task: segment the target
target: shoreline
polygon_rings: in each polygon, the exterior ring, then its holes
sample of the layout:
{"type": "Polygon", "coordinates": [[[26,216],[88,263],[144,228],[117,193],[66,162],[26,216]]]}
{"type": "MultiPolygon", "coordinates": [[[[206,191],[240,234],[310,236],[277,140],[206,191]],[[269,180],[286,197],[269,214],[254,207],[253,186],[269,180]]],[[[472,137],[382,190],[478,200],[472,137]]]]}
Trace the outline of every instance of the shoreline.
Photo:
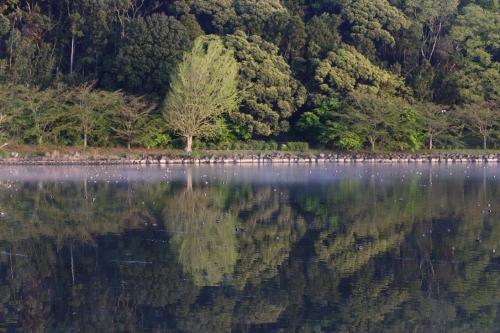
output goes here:
{"type": "Polygon", "coordinates": [[[69,155],[61,156],[25,157],[6,157],[0,158],[0,165],[189,165],[234,164],[256,165],[275,164],[394,164],[448,164],[453,163],[457,164],[470,163],[480,164],[484,163],[491,164],[500,164],[500,153],[492,154],[456,154],[452,153],[446,154],[408,154],[404,153],[398,154],[383,153],[377,154],[344,153],[330,154],[286,154],[276,153],[274,154],[261,154],[235,155],[231,157],[213,155],[199,158],[189,157],[170,157],[166,155],[151,154],[138,157],[88,156],[69,155]]]}

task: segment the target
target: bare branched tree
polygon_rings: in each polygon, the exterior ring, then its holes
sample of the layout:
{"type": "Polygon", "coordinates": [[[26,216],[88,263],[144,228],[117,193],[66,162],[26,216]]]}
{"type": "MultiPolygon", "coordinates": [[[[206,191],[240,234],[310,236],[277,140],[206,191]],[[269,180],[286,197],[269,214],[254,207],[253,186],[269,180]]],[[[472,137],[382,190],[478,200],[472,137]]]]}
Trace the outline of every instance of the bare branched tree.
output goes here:
{"type": "Polygon", "coordinates": [[[156,105],[147,101],[144,97],[129,96],[127,97],[123,97],[123,102],[117,107],[115,112],[117,116],[115,123],[112,128],[118,138],[125,140],[127,143],[127,148],[130,149],[133,138],[141,129],[146,123],[148,115],[156,108],[156,105]]]}

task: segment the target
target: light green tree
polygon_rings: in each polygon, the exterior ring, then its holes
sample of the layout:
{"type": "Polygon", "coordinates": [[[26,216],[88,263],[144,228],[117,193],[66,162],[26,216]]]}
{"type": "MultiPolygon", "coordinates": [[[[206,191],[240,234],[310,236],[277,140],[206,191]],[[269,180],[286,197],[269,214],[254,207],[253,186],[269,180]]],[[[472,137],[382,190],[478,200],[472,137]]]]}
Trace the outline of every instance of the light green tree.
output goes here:
{"type": "Polygon", "coordinates": [[[221,40],[214,36],[204,36],[197,39],[192,50],[184,55],[183,59],[171,80],[171,88],[167,95],[164,108],[164,117],[171,130],[186,139],[186,151],[191,152],[192,148],[193,137],[204,138],[212,136],[217,132],[223,114],[231,112],[237,108],[239,103],[237,87],[238,71],[238,65],[234,58],[232,51],[225,48],[221,40]]]}

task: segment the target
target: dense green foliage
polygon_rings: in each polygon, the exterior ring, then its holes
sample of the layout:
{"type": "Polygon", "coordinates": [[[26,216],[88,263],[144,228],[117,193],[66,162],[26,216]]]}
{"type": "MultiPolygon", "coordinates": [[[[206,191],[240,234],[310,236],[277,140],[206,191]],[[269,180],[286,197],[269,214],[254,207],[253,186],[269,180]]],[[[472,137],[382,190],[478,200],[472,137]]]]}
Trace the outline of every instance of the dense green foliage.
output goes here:
{"type": "Polygon", "coordinates": [[[252,140],[305,141],[317,146],[339,149],[376,149],[407,150],[438,147],[498,147],[500,143],[500,6],[498,0],[323,0],[317,1],[295,0],[170,0],[90,1],[7,0],[0,3],[0,92],[1,140],[21,143],[107,146],[128,145],[151,147],[169,146],[177,142],[178,132],[169,130],[162,116],[163,105],[167,105],[171,82],[184,55],[191,50],[197,37],[216,35],[232,53],[239,66],[238,90],[241,102],[237,110],[223,114],[217,135],[197,135],[204,141],[200,144],[224,148],[252,140]],[[146,118],[134,125],[134,135],[124,134],[123,128],[130,125],[118,124],[121,107],[138,98],[157,108],[139,107],[135,112],[146,118]],[[93,106],[78,106],[75,102],[84,87],[92,87],[93,106]],[[489,113],[487,131],[477,124],[478,115],[489,113]],[[86,121],[77,110],[89,110],[86,121]],[[314,124],[314,113],[322,123],[314,124]],[[376,138],[366,132],[375,130],[376,138]]]}

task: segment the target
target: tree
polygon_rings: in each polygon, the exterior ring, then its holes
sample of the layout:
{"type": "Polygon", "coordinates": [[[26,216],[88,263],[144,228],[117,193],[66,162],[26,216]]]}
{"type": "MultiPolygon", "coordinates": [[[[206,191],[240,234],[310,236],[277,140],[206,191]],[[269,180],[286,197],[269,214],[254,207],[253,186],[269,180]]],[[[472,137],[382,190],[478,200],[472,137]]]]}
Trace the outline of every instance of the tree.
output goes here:
{"type": "Polygon", "coordinates": [[[142,147],[146,147],[147,149],[154,148],[165,148],[169,146],[172,140],[169,134],[169,129],[162,115],[156,113],[149,115],[147,119],[145,124],[141,127],[140,131],[134,138],[133,143],[134,143],[142,147]]]}
{"type": "MultiPolygon", "coordinates": [[[[3,140],[4,138],[4,124],[8,122],[9,117],[3,113],[1,111],[0,114],[0,139],[3,140]]],[[[3,143],[0,145],[0,149],[5,147],[9,143],[3,143]]]]}
{"type": "Polygon", "coordinates": [[[444,0],[440,1],[430,0],[410,0],[405,3],[405,11],[409,17],[414,18],[410,21],[412,26],[411,29],[415,35],[411,36],[413,44],[417,38],[419,43],[412,45],[419,50],[419,55],[424,59],[430,62],[433,58],[442,36],[451,24],[451,19],[458,9],[459,0],[444,0]]]}
{"type": "Polygon", "coordinates": [[[408,102],[402,98],[390,96],[382,96],[370,93],[356,91],[349,94],[348,98],[344,100],[342,112],[344,119],[346,119],[354,132],[363,137],[369,142],[372,151],[375,151],[378,144],[383,143],[384,148],[403,150],[412,150],[419,149],[422,141],[421,120],[408,102]]]}
{"type": "Polygon", "coordinates": [[[277,16],[288,17],[288,13],[280,0],[269,0],[265,1],[253,0],[233,0],[233,7],[237,16],[236,17],[237,24],[236,25],[238,29],[244,31],[249,35],[258,35],[262,36],[265,35],[266,26],[272,25],[273,21],[275,21],[277,16]]]}
{"type": "Polygon", "coordinates": [[[342,13],[347,22],[351,24],[351,36],[365,52],[370,51],[376,42],[381,42],[390,46],[395,46],[395,40],[393,34],[400,30],[408,27],[409,23],[406,17],[398,8],[391,5],[389,1],[385,0],[345,0],[341,2],[342,4],[342,13]]]}
{"type": "Polygon", "coordinates": [[[99,127],[104,125],[104,116],[110,109],[115,108],[119,105],[119,94],[95,90],[95,82],[91,82],[82,84],[66,92],[64,98],[66,102],[69,112],[74,120],[74,125],[79,131],[82,137],[84,148],[88,146],[89,139],[94,135],[99,127]]]}
{"type": "Polygon", "coordinates": [[[45,85],[53,79],[53,71],[56,64],[54,44],[45,41],[44,37],[50,29],[50,23],[47,16],[43,14],[40,7],[36,5],[32,7],[29,5],[16,1],[8,1],[6,5],[0,5],[0,79],[13,84],[26,84],[45,85]],[[5,60],[1,58],[5,55],[5,60]]]}
{"type": "Polygon", "coordinates": [[[145,100],[143,96],[138,97],[136,96],[125,96],[120,92],[120,104],[115,108],[113,108],[114,113],[111,115],[113,124],[111,126],[117,137],[126,141],[127,147],[129,150],[131,148],[131,144],[136,134],[140,132],[147,122],[149,115],[157,106],[145,100]]]}
{"type": "Polygon", "coordinates": [[[338,48],[341,44],[341,37],[337,30],[341,20],[339,16],[325,13],[318,16],[314,16],[307,24],[307,32],[308,36],[307,41],[307,51],[310,61],[318,61],[325,58],[328,53],[338,48]]]}
{"type": "Polygon", "coordinates": [[[75,13],[71,13],[69,7],[69,1],[67,1],[68,9],[68,13],[70,24],[69,30],[71,38],[70,45],[70,75],[73,75],[74,63],[76,43],[77,38],[83,37],[83,34],[80,28],[82,24],[82,19],[81,15],[77,12],[75,13]]]}
{"type": "Polygon", "coordinates": [[[64,106],[59,97],[59,91],[51,88],[47,89],[42,89],[38,87],[29,88],[22,85],[1,85],[0,101],[2,99],[2,106],[0,110],[9,120],[9,126],[5,128],[11,138],[15,138],[24,143],[29,143],[44,144],[48,137],[54,135],[59,122],[61,121],[65,114],[64,106]]]}
{"type": "Polygon", "coordinates": [[[288,21],[284,28],[283,36],[282,36],[280,44],[280,54],[286,59],[288,64],[294,69],[300,68],[300,64],[304,62],[303,53],[306,42],[307,36],[306,28],[304,22],[300,17],[296,16],[292,16],[286,21],[288,21]]]}
{"type": "Polygon", "coordinates": [[[304,133],[309,140],[318,142],[335,148],[339,148],[343,150],[354,150],[362,148],[365,138],[353,130],[351,121],[348,116],[340,111],[341,106],[337,98],[332,98],[324,103],[319,107],[310,112],[306,112],[302,114],[297,124],[297,128],[304,133]]]}
{"type": "Polygon", "coordinates": [[[171,80],[171,87],[165,101],[164,116],[169,126],[173,131],[186,139],[186,151],[191,152],[193,136],[202,138],[213,136],[216,132],[222,115],[235,110],[238,106],[237,85],[238,65],[234,59],[233,53],[225,48],[221,40],[214,36],[204,36],[197,39],[192,50],[184,55],[183,59],[171,80]]]}
{"type": "Polygon", "coordinates": [[[343,96],[356,90],[371,92],[375,94],[400,95],[408,94],[408,90],[404,83],[403,78],[398,75],[378,67],[352,46],[344,45],[335,51],[330,52],[326,58],[318,64],[314,77],[316,86],[319,94],[313,97],[314,104],[320,104],[325,98],[331,98],[338,95],[343,96]]]}
{"type": "Polygon", "coordinates": [[[304,104],[306,92],[304,88],[293,76],[289,66],[279,54],[276,46],[263,40],[257,36],[248,36],[241,31],[235,34],[226,36],[224,40],[226,47],[233,49],[235,57],[240,66],[238,87],[241,92],[241,105],[237,112],[233,112],[230,116],[233,130],[240,138],[249,139],[252,135],[271,136],[287,131],[289,127],[288,121],[300,106],[304,104]]]}
{"type": "Polygon", "coordinates": [[[464,14],[457,18],[457,22],[453,27],[450,34],[452,39],[459,51],[456,57],[458,68],[447,80],[455,89],[455,99],[460,103],[480,103],[484,101],[496,100],[500,99],[500,62],[498,56],[500,49],[500,13],[497,11],[490,11],[482,8],[476,5],[470,5],[464,8],[464,14]]]}
{"type": "Polygon", "coordinates": [[[413,87],[415,97],[422,101],[432,101],[441,95],[440,89],[442,77],[448,75],[450,58],[454,51],[449,38],[449,31],[458,9],[459,0],[445,0],[441,1],[429,0],[405,0],[401,5],[403,11],[409,19],[410,27],[400,32],[396,38],[398,47],[393,49],[389,54],[394,54],[401,66],[401,71],[405,77],[407,83],[413,87]]]}
{"type": "Polygon", "coordinates": [[[391,96],[383,96],[363,91],[356,91],[351,93],[340,103],[334,98],[324,102],[321,106],[310,112],[305,112],[301,117],[297,125],[299,130],[303,131],[309,136],[313,135],[315,141],[345,150],[354,150],[362,148],[364,143],[368,142],[373,152],[379,144],[385,149],[400,150],[415,150],[421,148],[423,140],[423,120],[419,113],[403,98],[391,96]]]}
{"type": "Polygon", "coordinates": [[[40,88],[28,89],[21,87],[18,93],[22,96],[21,105],[31,125],[29,130],[27,132],[36,137],[36,143],[40,145],[43,143],[45,136],[52,126],[61,116],[61,110],[60,105],[57,101],[57,93],[51,89],[40,90],[40,88]]]}
{"type": "Polygon", "coordinates": [[[176,18],[159,14],[154,14],[145,18],[141,17],[132,20],[127,28],[125,37],[121,43],[115,60],[110,72],[104,77],[104,83],[107,87],[116,88],[122,88],[127,91],[135,93],[155,93],[162,94],[168,89],[170,77],[174,70],[177,62],[181,60],[183,52],[189,49],[192,44],[185,27],[176,18]]]}
{"type": "Polygon", "coordinates": [[[236,13],[232,4],[233,0],[194,0],[182,1],[175,1],[175,6],[184,11],[189,10],[198,17],[198,20],[207,33],[214,33],[221,34],[235,22],[236,18],[236,13]],[[185,8],[187,6],[190,8],[185,8]]]}
{"type": "Polygon", "coordinates": [[[497,100],[496,102],[480,103],[465,105],[461,108],[461,110],[465,124],[471,132],[481,137],[483,149],[487,149],[488,140],[491,140],[496,135],[500,125],[500,105],[497,100]]]}
{"type": "Polygon", "coordinates": [[[435,142],[444,139],[443,134],[453,133],[453,130],[457,128],[453,124],[451,116],[455,113],[441,105],[437,105],[429,102],[423,102],[416,105],[418,111],[422,116],[425,122],[425,133],[429,150],[433,150],[435,142]]]}

